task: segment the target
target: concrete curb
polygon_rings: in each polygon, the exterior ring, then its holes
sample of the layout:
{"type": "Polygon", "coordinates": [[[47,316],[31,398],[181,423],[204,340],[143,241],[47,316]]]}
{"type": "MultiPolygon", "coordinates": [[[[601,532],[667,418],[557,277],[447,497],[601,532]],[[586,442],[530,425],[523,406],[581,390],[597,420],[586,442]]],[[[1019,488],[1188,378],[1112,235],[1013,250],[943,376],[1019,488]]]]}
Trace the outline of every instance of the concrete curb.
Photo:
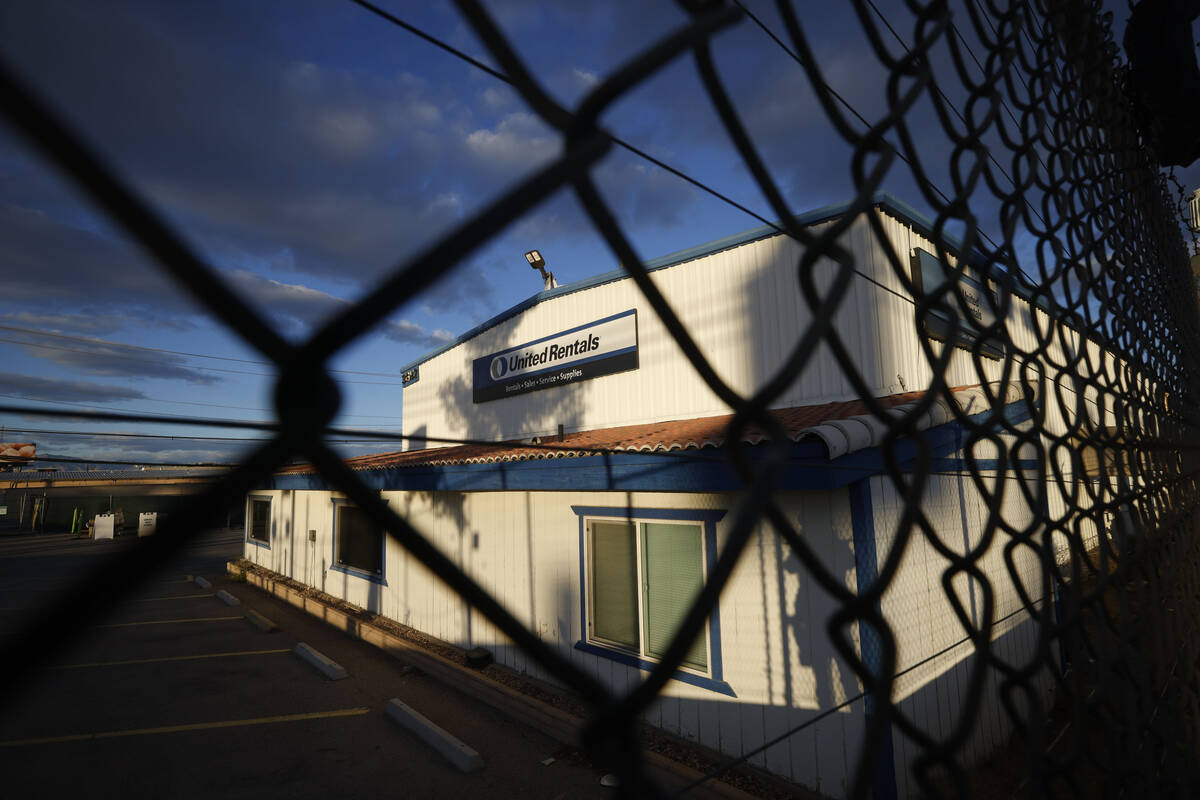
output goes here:
{"type": "Polygon", "coordinates": [[[484,762],[477,752],[397,698],[392,698],[384,709],[386,717],[415,735],[461,772],[468,773],[484,768],[484,762]]]}
{"type": "Polygon", "coordinates": [[[343,679],[348,677],[346,670],[334,661],[305,643],[301,642],[296,645],[292,652],[301,659],[308,663],[329,680],[333,681],[343,679]]]}
{"type": "Polygon", "coordinates": [[[224,590],[218,590],[216,593],[216,597],[229,606],[241,605],[241,601],[236,597],[224,590]]]}
{"type": "Polygon", "coordinates": [[[211,582],[204,578],[200,576],[194,576],[193,581],[197,586],[203,589],[208,589],[212,588],[211,582]]]}
{"type": "Polygon", "coordinates": [[[246,611],[245,616],[246,620],[253,626],[263,632],[268,633],[274,632],[278,630],[278,626],[271,620],[251,609],[246,611]]]}
{"type": "MultiPolygon", "coordinates": [[[[325,605],[315,598],[306,596],[282,582],[228,562],[228,573],[244,576],[247,583],[296,607],[352,636],[375,646],[402,662],[417,668],[433,678],[563,743],[578,746],[584,721],[546,703],[519,692],[415,644],[325,605]]],[[[670,793],[702,777],[701,772],[657,753],[646,751],[644,757],[654,777],[670,793]]],[[[689,800],[755,800],[755,796],[723,782],[713,779],[688,791],[689,800]]],[[[790,788],[801,797],[810,797],[799,786],[790,788]]]]}

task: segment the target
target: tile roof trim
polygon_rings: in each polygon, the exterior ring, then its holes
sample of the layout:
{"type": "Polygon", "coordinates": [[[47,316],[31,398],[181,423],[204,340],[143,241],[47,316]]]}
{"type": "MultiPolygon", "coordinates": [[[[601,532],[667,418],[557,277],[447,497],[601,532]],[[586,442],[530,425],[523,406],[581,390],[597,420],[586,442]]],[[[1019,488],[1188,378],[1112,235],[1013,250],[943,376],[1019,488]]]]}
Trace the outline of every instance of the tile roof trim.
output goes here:
{"type": "MultiPolygon", "coordinates": [[[[363,471],[478,464],[490,464],[583,457],[609,453],[634,454],[655,454],[720,448],[726,444],[725,430],[733,414],[573,432],[569,437],[601,440],[594,444],[570,446],[536,440],[469,444],[440,448],[383,453],[346,459],[352,469],[363,471]],[[695,434],[686,431],[673,435],[666,433],[657,441],[652,438],[655,428],[671,427],[701,427],[695,434]],[[621,440],[631,438],[636,430],[645,441],[625,444],[621,440]]],[[[836,415],[835,407],[861,405],[855,401],[846,401],[771,410],[787,426],[787,418],[828,408],[833,415],[807,425],[798,425],[787,432],[792,443],[811,439],[824,443],[829,459],[881,445],[888,428],[871,414],[836,415]]],[[[979,414],[987,404],[988,391],[981,385],[952,388],[951,392],[958,412],[969,415],[979,414]]],[[[940,396],[915,424],[915,430],[925,430],[952,421],[956,415],[945,399],[940,396]]],[[[876,398],[888,407],[887,413],[896,419],[914,411],[925,392],[910,392],[876,398]]],[[[1007,406],[1022,399],[1025,393],[1018,384],[1008,384],[1002,405],[1007,406]]],[[[741,436],[741,442],[754,446],[769,439],[763,431],[752,429],[741,436]]],[[[276,474],[310,474],[316,471],[309,464],[280,469],[276,474]]]]}

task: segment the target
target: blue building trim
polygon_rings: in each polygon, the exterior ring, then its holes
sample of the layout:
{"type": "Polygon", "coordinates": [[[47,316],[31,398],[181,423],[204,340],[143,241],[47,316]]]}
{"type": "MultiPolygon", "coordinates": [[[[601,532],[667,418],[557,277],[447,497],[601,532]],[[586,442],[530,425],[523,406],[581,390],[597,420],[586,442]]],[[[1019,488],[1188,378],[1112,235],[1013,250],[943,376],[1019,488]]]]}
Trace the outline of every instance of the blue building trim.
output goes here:
{"type": "MultiPolygon", "coordinates": [[[[716,525],[727,513],[722,509],[691,509],[583,506],[571,505],[572,511],[578,516],[578,539],[580,618],[581,640],[574,645],[575,649],[647,671],[653,670],[658,664],[634,654],[587,642],[587,578],[585,518],[600,517],[622,519],[656,519],[670,521],[703,522],[705,546],[706,576],[715,569],[717,557],[716,525]]],[[[708,621],[709,653],[710,657],[709,676],[678,669],[671,676],[675,680],[732,697],[738,697],[723,677],[719,600],[714,606],[708,621]]]]}
{"type": "MultiPolygon", "coordinates": [[[[647,660],[626,652],[615,650],[580,640],[575,643],[573,649],[648,672],[657,667],[657,662],[647,660]]],[[[678,670],[670,676],[674,680],[730,697],[737,697],[731,686],[723,680],[717,680],[693,673],[678,670]]]]}
{"type": "MultiPolygon", "coordinates": [[[[857,590],[861,596],[878,578],[878,563],[876,547],[877,532],[873,516],[873,506],[869,479],[864,479],[849,485],[849,501],[853,535],[857,590]]],[[[873,778],[873,800],[897,800],[897,789],[892,726],[888,723],[873,778]]],[[[875,628],[859,623],[862,663],[875,677],[880,677],[883,671],[881,640],[875,628]]],[[[868,727],[879,712],[877,698],[868,692],[865,697],[865,714],[868,727]]],[[[876,601],[874,610],[881,614],[881,605],[876,601]]]]}
{"type": "MultiPolygon", "coordinates": [[[[357,472],[365,484],[378,491],[622,491],[699,492],[740,491],[746,487],[728,461],[725,448],[660,453],[626,453],[475,464],[413,466],[357,472]]],[[[831,491],[887,470],[882,447],[869,448],[830,460],[823,442],[809,440],[792,444],[789,462],[775,486],[780,491],[831,491]]],[[[952,421],[925,431],[920,435],[931,451],[935,472],[968,468],[965,459],[942,460],[957,451],[966,426],[952,421]]],[[[332,490],[319,473],[271,475],[260,488],[295,490],[332,490]]],[[[893,451],[903,469],[913,469],[919,450],[917,442],[907,438],[896,443],[893,451]]],[[[1031,416],[1024,400],[1005,406],[1004,416],[1009,424],[1019,424],[1031,416]]],[[[752,459],[765,458],[767,446],[747,447],[752,459]]],[[[991,412],[983,412],[970,418],[975,425],[986,421],[991,412]]],[[[999,467],[999,461],[979,462],[983,470],[999,467]]],[[[1033,468],[1034,462],[1018,462],[1020,470],[1033,468]]]]}
{"type": "Polygon", "coordinates": [[[361,579],[384,586],[388,585],[384,576],[372,573],[362,570],[338,564],[333,564],[329,567],[329,571],[336,572],[361,579]]]}

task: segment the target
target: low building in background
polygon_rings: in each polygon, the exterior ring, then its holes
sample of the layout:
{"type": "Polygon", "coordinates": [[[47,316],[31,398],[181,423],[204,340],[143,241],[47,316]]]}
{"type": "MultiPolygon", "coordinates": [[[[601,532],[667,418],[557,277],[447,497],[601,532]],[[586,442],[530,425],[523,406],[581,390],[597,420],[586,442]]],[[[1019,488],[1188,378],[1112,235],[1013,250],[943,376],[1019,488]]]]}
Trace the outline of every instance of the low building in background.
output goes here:
{"type": "MultiPolygon", "coordinates": [[[[147,512],[165,515],[177,507],[184,499],[209,487],[228,470],[222,468],[149,468],[145,469],[71,470],[45,470],[13,472],[0,479],[0,506],[5,510],[0,516],[0,532],[34,531],[44,533],[86,532],[87,524],[98,514],[120,511],[122,523],[129,533],[136,533],[140,515],[147,512]]],[[[226,514],[226,524],[241,525],[242,504],[239,500],[226,514]]]]}

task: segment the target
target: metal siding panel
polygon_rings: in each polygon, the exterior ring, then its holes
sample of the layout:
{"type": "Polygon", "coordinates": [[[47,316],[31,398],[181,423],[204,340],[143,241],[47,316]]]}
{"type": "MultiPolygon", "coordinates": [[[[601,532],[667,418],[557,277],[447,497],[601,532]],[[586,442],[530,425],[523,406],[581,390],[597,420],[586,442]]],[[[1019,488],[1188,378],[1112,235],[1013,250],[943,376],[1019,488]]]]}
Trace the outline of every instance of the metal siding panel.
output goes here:
{"type": "Polygon", "coordinates": [[[697,714],[697,741],[704,746],[719,751],[721,747],[719,703],[701,701],[695,703],[697,714]]]}
{"type": "MultiPolygon", "coordinates": [[[[421,365],[421,379],[404,390],[405,432],[450,437],[506,438],[554,433],[560,421],[570,430],[722,413],[726,410],[696,374],[630,280],[621,280],[544,301],[421,365]],[[477,405],[470,400],[469,367],[472,358],[632,307],[639,309],[640,368],[635,371],[477,405]]],[[[797,285],[795,267],[802,249],[793,241],[775,237],[747,244],[651,274],[718,373],[740,392],[747,394],[763,384],[804,333],[811,315],[797,285]]],[[[846,342],[857,355],[869,383],[887,387],[891,380],[884,381],[882,342],[904,351],[896,330],[884,330],[879,305],[893,296],[857,277],[837,316],[842,330],[849,331],[846,342]]],[[[850,388],[827,347],[820,347],[802,377],[779,399],[782,404],[848,399],[850,388]]],[[[874,264],[879,256],[868,249],[869,236],[856,234],[856,263],[874,264]]],[[[818,266],[819,284],[827,291],[832,273],[828,259],[818,266]]],[[[914,333],[903,329],[909,318],[889,313],[910,341],[914,333]]]]}
{"type": "MultiPolygon", "coordinates": [[[[791,686],[792,680],[784,606],[780,583],[775,577],[781,575],[782,566],[779,562],[780,548],[767,545],[778,541],[771,531],[760,526],[754,539],[754,545],[759,561],[759,601],[762,609],[763,623],[762,627],[764,664],[767,682],[763,699],[763,742],[772,740],[789,729],[789,710],[792,700],[791,686]]],[[[791,753],[786,741],[764,750],[765,768],[774,773],[788,776],[791,772],[791,753]]]]}
{"type": "Polygon", "coordinates": [[[699,722],[700,718],[700,706],[706,704],[702,701],[688,700],[679,702],[679,735],[692,742],[698,742],[700,738],[699,722]]]}
{"type": "Polygon", "coordinates": [[[743,746],[741,719],[741,709],[737,705],[730,703],[721,703],[719,709],[720,751],[728,755],[735,755],[739,756],[748,750],[743,746]]]}

